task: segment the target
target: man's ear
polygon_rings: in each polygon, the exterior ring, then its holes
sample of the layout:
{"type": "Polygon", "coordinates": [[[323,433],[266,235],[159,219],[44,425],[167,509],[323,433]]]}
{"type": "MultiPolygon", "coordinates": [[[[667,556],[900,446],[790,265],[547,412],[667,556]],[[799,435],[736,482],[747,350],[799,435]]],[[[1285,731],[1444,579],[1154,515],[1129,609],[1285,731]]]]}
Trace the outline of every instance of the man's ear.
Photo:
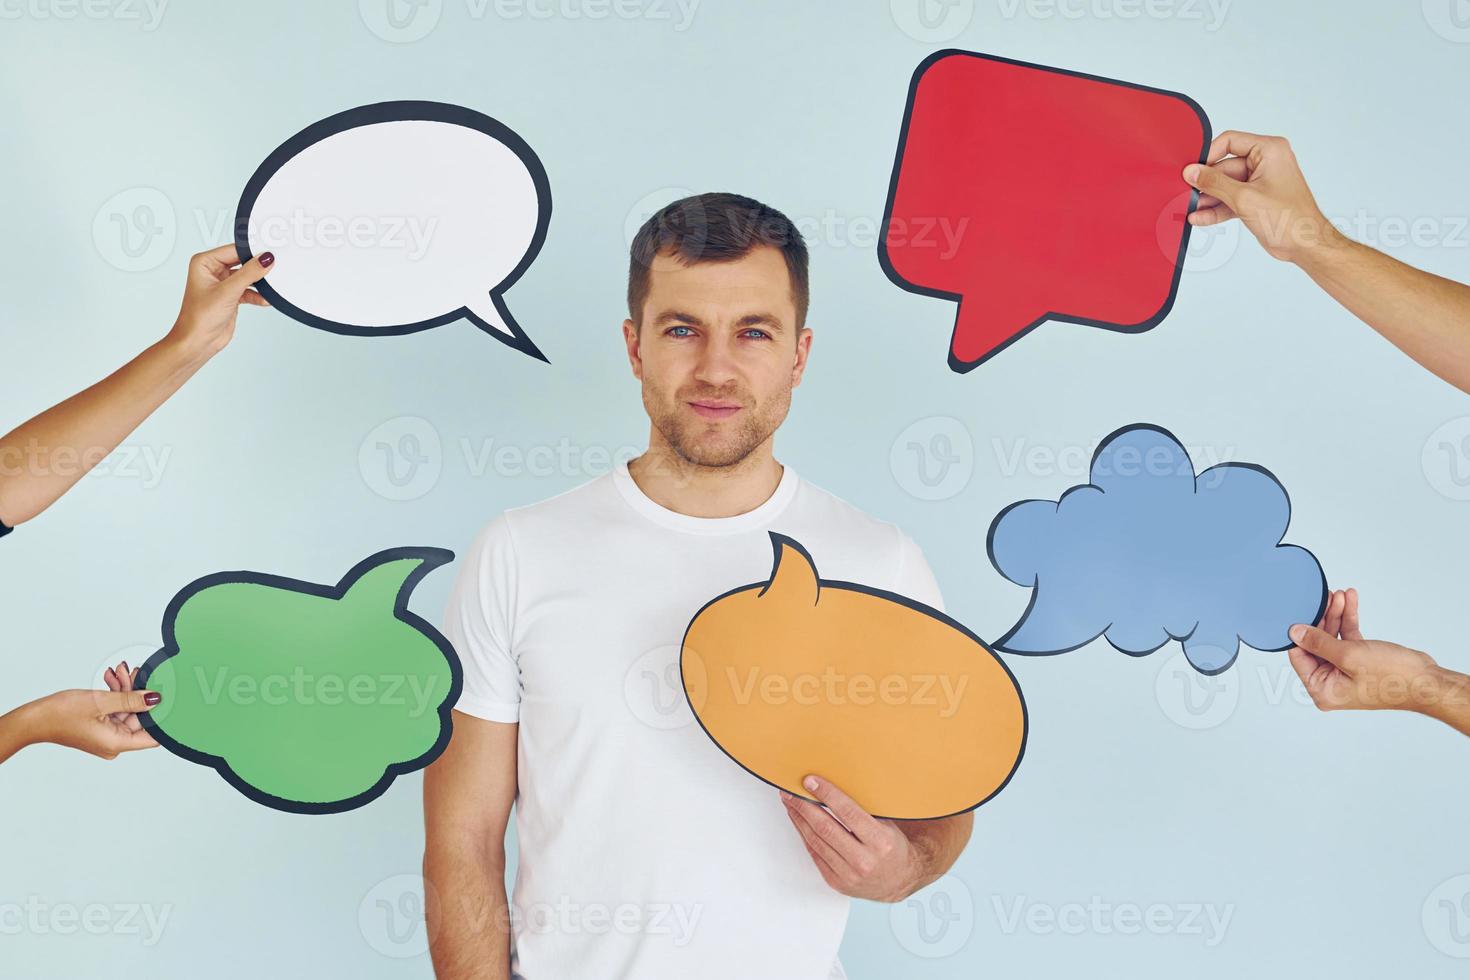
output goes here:
{"type": "Polygon", "coordinates": [[[642,370],[641,353],[639,348],[640,340],[638,326],[630,319],[624,319],[623,324],[623,333],[628,356],[633,375],[637,379],[642,380],[642,370]]]}
{"type": "Polygon", "coordinates": [[[806,366],[812,339],[812,329],[803,326],[799,331],[796,346],[796,354],[792,376],[792,388],[799,386],[806,366]]]}

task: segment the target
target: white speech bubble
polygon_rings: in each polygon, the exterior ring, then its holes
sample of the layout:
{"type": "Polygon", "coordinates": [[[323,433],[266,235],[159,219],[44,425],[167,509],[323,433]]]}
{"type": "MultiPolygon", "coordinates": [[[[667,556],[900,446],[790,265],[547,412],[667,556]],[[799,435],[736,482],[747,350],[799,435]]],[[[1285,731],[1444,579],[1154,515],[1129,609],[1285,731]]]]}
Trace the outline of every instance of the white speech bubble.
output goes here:
{"type": "Polygon", "coordinates": [[[462,106],[422,101],[394,101],[358,107],[321,120],[292,137],[271,153],[249,180],[236,211],[235,238],[242,260],[269,250],[278,261],[257,287],[273,306],[300,322],[331,332],[367,336],[407,334],[465,318],[508,345],[541,360],[547,360],[509,313],[501,294],[525,272],[544,242],[551,211],[550,187],[543,166],[526,142],[499,121],[462,106]]]}

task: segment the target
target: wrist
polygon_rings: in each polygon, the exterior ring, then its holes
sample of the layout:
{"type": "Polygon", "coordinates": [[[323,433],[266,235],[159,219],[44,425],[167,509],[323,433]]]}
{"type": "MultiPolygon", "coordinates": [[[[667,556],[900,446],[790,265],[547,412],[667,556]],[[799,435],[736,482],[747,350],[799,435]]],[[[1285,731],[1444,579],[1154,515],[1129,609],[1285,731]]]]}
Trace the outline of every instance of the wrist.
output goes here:
{"type": "Polygon", "coordinates": [[[1357,244],[1340,231],[1323,215],[1319,213],[1312,219],[1304,223],[1293,236],[1286,259],[1310,274],[1323,270],[1337,260],[1348,255],[1357,244]]]}
{"type": "Polygon", "coordinates": [[[1435,664],[1430,666],[1425,675],[1426,696],[1422,697],[1416,709],[1421,713],[1452,725],[1470,716],[1470,677],[1435,664]]]}
{"type": "Polygon", "coordinates": [[[167,335],[155,344],[154,348],[163,358],[172,370],[190,372],[196,371],[218,351],[206,342],[197,338],[197,331],[185,331],[177,321],[167,335]]]}

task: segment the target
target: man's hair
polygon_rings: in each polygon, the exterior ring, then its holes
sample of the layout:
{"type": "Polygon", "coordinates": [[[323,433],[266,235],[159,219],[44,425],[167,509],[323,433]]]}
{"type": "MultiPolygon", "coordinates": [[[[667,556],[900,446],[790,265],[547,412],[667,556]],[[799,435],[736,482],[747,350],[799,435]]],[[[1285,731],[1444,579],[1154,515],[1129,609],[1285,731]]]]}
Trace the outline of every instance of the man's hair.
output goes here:
{"type": "Polygon", "coordinates": [[[727,192],[698,194],[673,202],[652,215],[639,230],[631,243],[628,288],[629,317],[641,327],[642,309],[650,289],[649,274],[652,261],[660,254],[672,255],[684,264],[731,261],[741,258],[760,245],[780,249],[788,269],[798,328],[804,325],[809,303],[808,252],[800,232],[784,214],[751,198],[727,192]]]}

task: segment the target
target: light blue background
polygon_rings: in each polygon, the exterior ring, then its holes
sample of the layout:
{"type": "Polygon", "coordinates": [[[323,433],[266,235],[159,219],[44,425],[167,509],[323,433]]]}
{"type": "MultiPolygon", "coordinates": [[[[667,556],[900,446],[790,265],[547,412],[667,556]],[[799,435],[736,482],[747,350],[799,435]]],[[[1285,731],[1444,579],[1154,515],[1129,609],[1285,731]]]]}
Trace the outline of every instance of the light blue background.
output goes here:
{"type": "MultiPolygon", "coordinates": [[[[144,7],[99,0],[91,15],[60,0],[4,0],[0,56],[6,112],[1,170],[8,232],[0,240],[1,421],[16,422],[98,378],[162,335],[175,315],[187,255],[220,241],[244,182],[267,152],[307,123],[349,106],[399,97],[463,102],[505,121],[534,145],[548,169],[556,204],[545,251],[507,300],[554,365],[523,358],[464,323],[405,338],[362,340],[313,331],[267,311],[245,310],[236,342],[128,441],[129,451],[1,545],[6,707],[61,688],[94,685],[104,662],[155,648],[165,602],[194,577],[235,567],[330,582],[363,556],[396,544],[463,546],[492,514],[583,482],[597,471],[571,464],[543,476],[474,461],[482,447],[643,447],[648,426],[620,344],[628,224],[682,189],[737,189],[783,208],[812,234],[813,358],[776,452],[808,478],[909,531],[925,549],[953,614],[984,636],[999,636],[1026,606],[1026,594],[987,566],[983,536],[994,513],[1017,498],[1055,496],[1080,480],[1095,439],[1136,420],[1165,425],[1193,451],[1267,465],[1291,492],[1295,512],[1288,539],[1312,548],[1334,585],[1360,588],[1366,629],[1470,670],[1462,629],[1470,511],[1450,464],[1469,468],[1470,399],[1423,371],[1236,230],[1199,239],[1171,317],[1141,337],[1050,324],[963,377],[944,364],[954,307],[893,288],[873,254],[909,73],[929,51],[948,44],[1189,92],[1216,125],[1290,134],[1324,210],[1378,234],[1422,218],[1420,241],[1390,251],[1446,276],[1470,277],[1463,115],[1470,44],[1442,4],[1230,2],[1219,24],[1204,4],[1159,1],[1132,19],[1128,0],[935,7],[943,29],[925,42],[909,1],[700,3],[683,30],[675,7],[632,4],[638,18],[550,16],[446,0],[422,39],[380,37],[382,2],[169,3],[150,31],[144,7]],[[422,429],[438,435],[440,474],[415,501],[391,501],[375,441],[422,429]],[[111,215],[133,216],[147,192],[174,244],[131,272],[111,215]],[[907,446],[950,435],[952,474],[931,501],[907,446]]],[[[1135,661],[1099,642],[1066,657],[1009,660],[1026,693],[1033,727],[1026,757],[1010,789],[978,813],[974,839],[947,883],[948,930],[908,906],[855,905],[843,953],[853,978],[1069,975],[1151,977],[1463,975],[1448,906],[1470,893],[1465,739],[1418,716],[1317,713],[1279,655],[1247,651],[1211,694],[1167,650],[1135,661]],[[1166,909],[1177,925],[1198,904],[1231,916],[1222,941],[1178,927],[1161,936],[1091,921],[1087,905],[1166,909]]],[[[214,774],[157,751],[108,763],[48,746],[24,751],[0,772],[0,972],[7,976],[429,977],[407,918],[393,932],[382,908],[421,861],[419,779],[406,777],[372,807],[340,817],[309,819],[250,806],[214,774]],[[3,912],[29,903],[49,910],[109,906],[103,934],[16,923],[3,912]],[[170,915],[156,945],[129,931],[118,906],[170,915]]],[[[437,620],[452,576],[441,570],[419,588],[414,608],[437,620]]],[[[1108,166],[1078,146],[1077,167],[1108,166]]]]}

